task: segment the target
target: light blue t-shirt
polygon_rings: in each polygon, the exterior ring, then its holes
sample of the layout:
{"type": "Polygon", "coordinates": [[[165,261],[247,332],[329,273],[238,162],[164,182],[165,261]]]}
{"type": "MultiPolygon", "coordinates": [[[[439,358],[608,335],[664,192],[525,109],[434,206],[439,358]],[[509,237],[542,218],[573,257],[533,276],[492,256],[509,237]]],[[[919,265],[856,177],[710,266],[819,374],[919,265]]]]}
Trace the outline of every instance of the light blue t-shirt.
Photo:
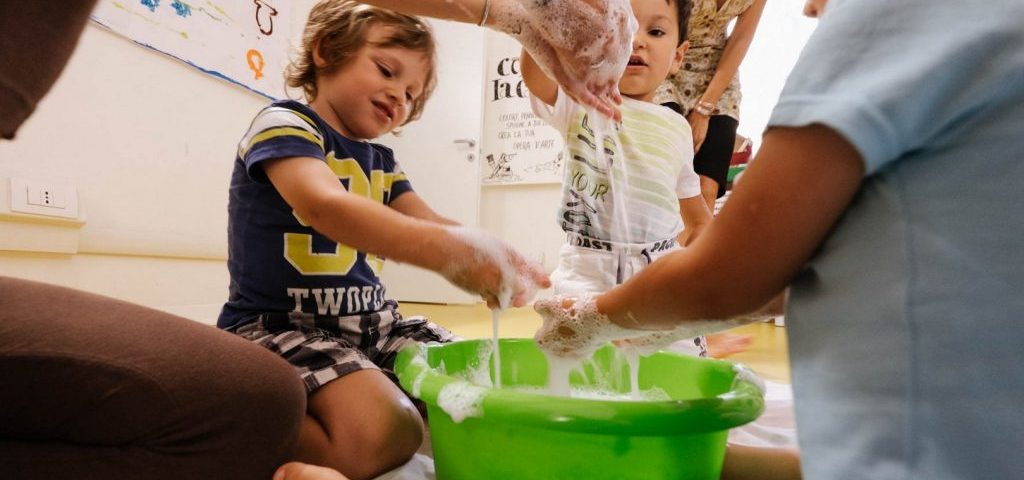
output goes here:
{"type": "MultiPolygon", "coordinates": [[[[862,155],[867,171],[859,193],[809,264],[792,285],[787,320],[799,435],[806,479],[1024,479],[1024,69],[1024,0],[953,1],[949,0],[832,0],[788,81],[769,126],[827,125],[848,139],[862,155]]],[[[821,157],[821,172],[829,169],[829,158],[821,157]]]]}

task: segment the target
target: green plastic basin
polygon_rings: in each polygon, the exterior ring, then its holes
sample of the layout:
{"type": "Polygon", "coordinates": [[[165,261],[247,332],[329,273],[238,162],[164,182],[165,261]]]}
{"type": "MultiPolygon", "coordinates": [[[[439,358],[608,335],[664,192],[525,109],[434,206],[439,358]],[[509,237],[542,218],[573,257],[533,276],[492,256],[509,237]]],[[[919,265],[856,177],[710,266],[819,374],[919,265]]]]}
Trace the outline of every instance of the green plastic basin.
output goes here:
{"type": "MultiPolygon", "coordinates": [[[[549,396],[540,391],[548,382],[548,361],[532,340],[506,338],[500,341],[502,388],[470,388],[477,413],[456,423],[438,404],[442,390],[467,387],[474,375],[489,377],[492,369],[490,340],[473,340],[440,345],[413,345],[401,351],[394,366],[403,387],[426,403],[437,474],[439,480],[624,479],[719,479],[728,429],[752,421],[764,410],[763,391],[758,378],[745,368],[730,363],[663,352],[641,358],[639,366],[639,389],[661,388],[670,401],[618,401],[549,396]],[[534,391],[521,391],[515,387],[534,387],[534,391]]],[[[594,354],[581,371],[570,376],[570,384],[626,393],[630,391],[628,362],[610,344],[594,354]]]]}

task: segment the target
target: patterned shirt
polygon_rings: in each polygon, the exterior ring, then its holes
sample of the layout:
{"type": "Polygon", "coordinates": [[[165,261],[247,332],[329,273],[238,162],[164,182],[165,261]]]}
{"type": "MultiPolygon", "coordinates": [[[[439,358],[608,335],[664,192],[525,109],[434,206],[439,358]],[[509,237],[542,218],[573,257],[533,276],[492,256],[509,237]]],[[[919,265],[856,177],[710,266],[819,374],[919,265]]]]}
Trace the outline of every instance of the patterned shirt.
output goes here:
{"type": "MultiPolygon", "coordinates": [[[[714,76],[728,40],[727,29],[730,22],[743,13],[753,4],[755,0],[726,0],[720,9],[715,0],[694,0],[691,16],[688,25],[687,39],[690,43],[689,48],[684,56],[682,68],[663,82],[655,98],[656,103],[677,102],[684,112],[688,114],[707,89],[714,76]]],[[[738,73],[732,79],[718,101],[713,115],[726,115],[739,121],[739,108],[742,98],[738,73]]]]}
{"type": "Polygon", "coordinates": [[[230,185],[228,237],[230,285],[229,297],[217,322],[220,328],[234,328],[252,320],[261,313],[294,311],[329,316],[360,314],[379,310],[384,304],[385,292],[378,275],[383,264],[382,258],[333,241],[312,228],[295,213],[269,181],[262,167],[263,161],[293,157],[311,157],[323,161],[338,175],[339,182],[350,192],[386,205],[412,188],[389,148],[377,144],[350,140],[331,128],[306,105],[291,100],[276,102],[259,113],[240,142],[230,185]]]}

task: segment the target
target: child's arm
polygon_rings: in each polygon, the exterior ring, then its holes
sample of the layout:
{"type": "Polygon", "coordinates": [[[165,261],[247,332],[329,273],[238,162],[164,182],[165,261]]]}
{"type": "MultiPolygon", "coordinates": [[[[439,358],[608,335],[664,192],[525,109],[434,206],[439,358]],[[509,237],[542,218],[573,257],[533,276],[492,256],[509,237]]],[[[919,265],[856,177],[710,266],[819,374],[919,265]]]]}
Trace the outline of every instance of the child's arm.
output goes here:
{"type": "Polygon", "coordinates": [[[524,49],[522,52],[520,66],[524,82],[532,95],[546,104],[550,106],[554,105],[557,99],[558,91],[558,84],[546,75],[530,54],[524,49]]]}
{"type": "Polygon", "coordinates": [[[346,191],[338,181],[338,177],[324,162],[314,158],[295,157],[265,161],[263,168],[270,181],[297,215],[316,230],[335,241],[360,250],[436,271],[440,269],[444,261],[440,241],[444,235],[440,225],[404,215],[382,204],[346,191]],[[416,238],[417,242],[409,242],[408,238],[416,238]]]}
{"type": "Polygon", "coordinates": [[[728,318],[750,312],[767,303],[785,287],[813,253],[845,210],[860,186],[864,169],[860,154],[847,140],[828,127],[813,125],[799,128],[773,128],[766,133],[762,147],[728,202],[706,231],[687,249],[667,255],[641,271],[624,284],[597,298],[597,308],[614,322],[628,328],[637,328],[636,321],[643,321],[641,328],[667,328],[686,320],[728,318]]]}
{"type": "Polygon", "coordinates": [[[425,220],[445,225],[460,225],[458,222],[443,216],[434,211],[420,196],[413,191],[409,191],[392,200],[389,206],[393,209],[408,216],[425,220]]]}
{"type": "Polygon", "coordinates": [[[694,197],[679,199],[680,213],[685,227],[678,240],[682,246],[687,246],[697,238],[711,222],[713,217],[702,197],[698,195],[694,197]]]}
{"type": "Polygon", "coordinates": [[[307,156],[264,161],[263,169],[273,185],[296,214],[314,229],[335,241],[356,249],[438,272],[460,287],[479,294],[492,305],[496,305],[503,286],[513,285],[513,305],[522,305],[531,283],[544,287],[550,284],[545,274],[502,243],[458,234],[441,224],[412,217],[366,198],[348,192],[340,184],[337,176],[323,161],[307,156]],[[479,247],[481,242],[498,250],[498,255],[479,247]],[[503,272],[503,267],[513,268],[516,272],[503,272]],[[509,279],[509,273],[514,273],[516,279],[509,279]]]}
{"type": "Polygon", "coordinates": [[[799,454],[795,449],[785,448],[753,447],[741,445],[728,445],[720,478],[726,480],[758,479],[763,480],[798,480],[802,478],[799,454]]]}

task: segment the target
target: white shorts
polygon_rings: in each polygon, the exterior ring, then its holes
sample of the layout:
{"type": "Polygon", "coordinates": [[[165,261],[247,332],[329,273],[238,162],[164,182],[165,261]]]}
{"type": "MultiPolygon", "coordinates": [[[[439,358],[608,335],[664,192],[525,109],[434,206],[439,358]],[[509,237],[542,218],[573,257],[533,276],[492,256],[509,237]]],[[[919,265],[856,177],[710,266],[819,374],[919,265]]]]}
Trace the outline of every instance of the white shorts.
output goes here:
{"type": "Polygon", "coordinates": [[[560,248],[558,266],[550,276],[553,290],[557,294],[573,295],[602,293],[627,280],[656,259],[680,248],[674,239],[646,244],[622,244],[601,240],[596,240],[570,233],[567,242],[560,248]]]}

